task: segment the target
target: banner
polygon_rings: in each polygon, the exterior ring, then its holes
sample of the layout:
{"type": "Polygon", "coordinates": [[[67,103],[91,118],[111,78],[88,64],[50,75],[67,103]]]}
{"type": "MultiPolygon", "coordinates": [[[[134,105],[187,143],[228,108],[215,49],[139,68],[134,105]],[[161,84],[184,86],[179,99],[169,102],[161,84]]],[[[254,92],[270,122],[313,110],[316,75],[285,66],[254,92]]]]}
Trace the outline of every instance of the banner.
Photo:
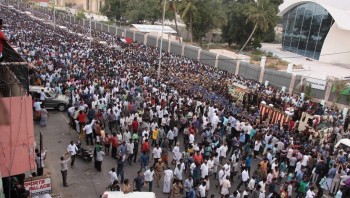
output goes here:
{"type": "Polygon", "coordinates": [[[49,194],[52,192],[51,179],[50,177],[36,177],[32,178],[29,178],[25,180],[24,185],[25,189],[30,191],[31,195],[33,196],[37,196],[45,194],[49,194]]]}
{"type": "Polygon", "coordinates": [[[229,94],[235,99],[240,102],[244,101],[243,100],[243,99],[245,92],[243,89],[236,87],[234,87],[230,86],[228,90],[229,90],[229,94]]]}
{"type": "Polygon", "coordinates": [[[326,88],[326,80],[317,79],[313,78],[306,78],[306,81],[311,84],[311,88],[321,90],[325,90],[326,88]]]}

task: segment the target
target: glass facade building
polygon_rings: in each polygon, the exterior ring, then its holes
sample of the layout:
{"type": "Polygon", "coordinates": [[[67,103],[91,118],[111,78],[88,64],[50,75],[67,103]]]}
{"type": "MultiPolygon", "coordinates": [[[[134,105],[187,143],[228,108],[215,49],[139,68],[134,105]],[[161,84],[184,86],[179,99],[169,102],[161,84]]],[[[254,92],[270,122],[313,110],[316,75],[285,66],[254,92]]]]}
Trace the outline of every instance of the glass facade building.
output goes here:
{"type": "Polygon", "coordinates": [[[334,22],[333,18],[328,12],[328,11],[318,4],[314,3],[304,3],[293,8],[287,12],[283,16],[283,30],[282,43],[283,49],[295,53],[318,60],[319,59],[323,44],[328,33],[334,22]]]}

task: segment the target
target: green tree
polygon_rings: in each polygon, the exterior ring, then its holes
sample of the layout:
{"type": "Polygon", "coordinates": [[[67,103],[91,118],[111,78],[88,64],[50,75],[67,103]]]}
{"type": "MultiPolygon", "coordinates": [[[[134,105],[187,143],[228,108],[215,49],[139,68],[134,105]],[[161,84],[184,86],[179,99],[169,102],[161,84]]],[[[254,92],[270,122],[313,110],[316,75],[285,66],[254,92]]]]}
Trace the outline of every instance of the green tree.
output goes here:
{"type": "Polygon", "coordinates": [[[213,0],[210,6],[211,7],[217,9],[211,9],[212,12],[209,14],[208,15],[211,19],[211,24],[209,24],[210,29],[209,32],[210,32],[207,49],[209,50],[210,49],[210,45],[213,35],[213,30],[219,28],[220,28],[224,25],[227,24],[227,17],[222,6],[223,6],[223,4],[222,0],[213,0]]]}
{"type": "Polygon", "coordinates": [[[277,19],[277,15],[276,10],[274,6],[270,1],[271,0],[257,0],[257,2],[255,3],[250,3],[247,7],[245,11],[246,14],[248,18],[247,19],[247,23],[251,21],[254,25],[254,27],[250,35],[245,43],[242,47],[238,52],[238,53],[242,52],[252,38],[256,30],[258,29],[263,31],[267,31],[270,26],[274,27],[276,24],[277,19]]]}
{"type": "Polygon", "coordinates": [[[343,80],[336,78],[328,80],[332,83],[332,91],[335,95],[332,102],[333,102],[332,108],[336,108],[337,105],[336,104],[341,96],[343,90],[348,88],[347,82],[343,80]]]}
{"type": "Polygon", "coordinates": [[[121,17],[124,16],[125,16],[126,11],[126,7],[128,0],[106,0],[105,3],[105,4],[101,9],[101,13],[108,17],[109,20],[114,21],[120,21],[121,17]]]}
{"type": "Polygon", "coordinates": [[[198,10],[195,4],[195,1],[193,0],[187,0],[182,2],[179,7],[179,11],[181,15],[181,17],[184,21],[186,25],[187,30],[190,32],[191,38],[190,36],[191,44],[193,41],[193,20],[194,22],[196,15],[197,17],[198,10]]]}
{"type": "Polygon", "coordinates": [[[175,23],[175,27],[177,34],[177,36],[179,39],[180,44],[181,42],[178,26],[177,19],[177,1],[171,1],[170,3],[169,1],[168,11],[172,12],[172,16],[171,14],[172,18],[171,16],[170,19],[173,18],[173,19],[175,23]]]}
{"type": "Polygon", "coordinates": [[[224,0],[223,3],[224,12],[225,12],[227,19],[227,23],[222,26],[222,37],[223,41],[227,42],[230,47],[232,44],[236,44],[238,46],[242,46],[247,39],[249,34],[253,29],[253,24],[250,22],[246,23],[247,19],[247,17],[244,12],[245,11],[248,4],[253,2],[253,0],[239,0],[235,1],[229,0],[224,0]]]}

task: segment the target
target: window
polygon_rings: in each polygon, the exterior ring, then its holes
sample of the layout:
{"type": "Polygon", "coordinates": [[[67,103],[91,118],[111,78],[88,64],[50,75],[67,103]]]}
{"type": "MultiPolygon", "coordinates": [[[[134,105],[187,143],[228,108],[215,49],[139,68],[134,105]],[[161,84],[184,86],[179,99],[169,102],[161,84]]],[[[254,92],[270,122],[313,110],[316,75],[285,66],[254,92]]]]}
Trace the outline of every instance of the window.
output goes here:
{"type": "Polygon", "coordinates": [[[284,14],[283,19],[283,40],[282,45],[284,50],[290,51],[301,55],[313,58],[318,60],[321,52],[324,41],[330,29],[334,22],[334,20],[327,10],[321,6],[315,3],[306,3],[295,7],[284,14]]]}

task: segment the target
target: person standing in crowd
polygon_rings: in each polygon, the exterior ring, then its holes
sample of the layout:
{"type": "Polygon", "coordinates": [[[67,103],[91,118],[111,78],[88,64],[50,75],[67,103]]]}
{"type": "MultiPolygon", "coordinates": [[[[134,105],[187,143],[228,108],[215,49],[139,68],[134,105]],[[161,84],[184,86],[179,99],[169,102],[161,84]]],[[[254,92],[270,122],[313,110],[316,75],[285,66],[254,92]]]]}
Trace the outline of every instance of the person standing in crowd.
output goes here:
{"type": "Polygon", "coordinates": [[[41,153],[39,150],[36,154],[35,163],[36,161],[37,170],[37,174],[38,176],[42,176],[43,175],[45,164],[44,166],[44,161],[46,158],[47,154],[47,150],[45,150],[45,151],[41,153]]]}
{"type": "Polygon", "coordinates": [[[104,151],[103,151],[101,146],[100,146],[96,148],[96,168],[98,172],[101,172],[102,170],[102,165],[103,159],[105,154],[104,151]]]}
{"type": "Polygon", "coordinates": [[[158,159],[158,162],[153,166],[154,168],[155,173],[154,174],[154,178],[157,184],[157,188],[159,188],[159,184],[162,174],[163,176],[164,169],[164,167],[165,169],[164,164],[161,159],[158,159]]]}
{"type": "MultiPolygon", "coordinates": [[[[91,122],[83,127],[83,131],[85,131],[86,139],[87,146],[88,144],[93,145],[93,126],[95,122],[94,118],[91,122]]],[[[85,120],[83,125],[82,123],[81,125],[83,126],[85,124],[85,120]]],[[[79,122],[81,122],[80,120],[79,122]]]]}
{"type": "Polygon", "coordinates": [[[170,197],[175,198],[180,198],[181,196],[181,191],[183,187],[180,181],[176,181],[172,186],[171,193],[172,196],[170,197]]]}
{"type": "Polygon", "coordinates": [[[41,104],[40,115],[40,126],[44,127],[45,126],[47,125],[47,120],[49,115],[47,110],[45,109],[43,104],[41,104]]]}
{"type": "Polygon", "coordinates": [[[110,181],[110,185],[113,185],[114,181],[118,180],[118,177],[116,173],[115,168],[112,168],[108,173],[110,181]]]}
{"type": "Polygon", "coordinates": [[[75,143],[73,142],[75,141],[71,141],[67,148],[67,153],[69,153],[71,157],[71,168],[73,168],[74,167],[75,157],[77,153],[78,149],[75,143]]]}
{"type": "Polygon", "coordinates": [[[148,190],[150,192],[152,192],[153,181],[154,177],[154,172],[153,167],[151,167],[143,173],[145,180],[146,184],[147,182],[149,187],[148,190]]]}
{"type": "Polygon", "coordinates": [[[141,188],[143,187],[145,180],[144,182],[144,177],[142,172],[140,171],[139,170],[137,176],[134,180],[134,191],[136,191],[141,192],[141,188]]]}
{"type": "Polygon", "coordinates": [[[168,194],[170,193],[171,189],[171,182],[174,177],[174,173],[173,172],[170,168],[171,167],[167,167],[167,168],[164,172],[164,178],[163,189],[163,193],[168,194]]]}
{"type": "Polygon", "coordinates": [[[62,176],[63,184],[64,187],[68,187],[67,181],[68,169],[68,163],[71,158],[70,157],[66,159],[65,157],[67,154],[67,153],[63,156],[61,156],[60,160],[61,158],[60,166],[61,164],[61,172],[62,176]]]}

